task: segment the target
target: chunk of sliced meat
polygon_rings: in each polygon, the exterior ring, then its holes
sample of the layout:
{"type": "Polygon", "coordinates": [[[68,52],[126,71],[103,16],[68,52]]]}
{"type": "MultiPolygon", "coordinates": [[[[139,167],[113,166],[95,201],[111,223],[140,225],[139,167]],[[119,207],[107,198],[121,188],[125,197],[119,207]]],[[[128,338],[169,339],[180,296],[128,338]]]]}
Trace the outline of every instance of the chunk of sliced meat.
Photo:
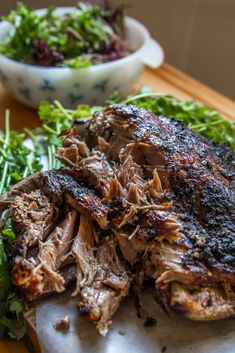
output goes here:
{"type": "Polygon", "coordinates": [[[178,313],[183,313],[187,317],[193,320],[200,321],[204,320],[207,321],[218,319],[223,319],[230,316],[235,316],[235,296],[234,291],[229,284],[224,284],[224,288],[219,285],[210,285],[198,287],[193,287],[189,288],[181,284],[174,282],[171,287],[172,295],[170,302],[170,308],[178,313]]]}
{"type": "Polygon", "coordinates": [[[37,189],[28,193],[22,193],[14,198],[14,199],[11,203],[10,210],[12,219],[16,224],[17,229],[19,233],[16,243],[14,247],[14,255],[20,254],[26,256],[27,251],[29,247],[35,246],[39,240],[44,240],[52,230],[57,220],[59,213],[57,205],[53,203],[51,203],[47,196],[43,194],[39,189],[37,189]]]}
{"type": "Polygon", "coordinates": [[[76,169],[76,173],[81,180],[85,181],[91,185],[95,186],[103,195],[107,192],[107,179],[113,176],[113,170],[106,157],[104,154],[98,151],[93,152],[88,158],[81,160],[76,169]]]}
{"type": "Polygon", "coordinates": [[[68,133],[64,142],[63,147],[59,147],[57,153],[57,157],[66,165],[76,168],[81,160],[84,158],[88,157],[90,155],[90,151],[86,144],[80,137],[78,134],[77,130],[74,126],[68,133]]]}
{"type": "Polygon", "coordinates": [[[60,224],[55,229],[46,240],[44,243],[40,242],[39,245],[39,250],[38,257],[41,263],[47,264],[51,269],[56,270],[60,268],[64,261],[64,256],[68,253],[71,248],[71,242],[73,238],[75,232],[75,228],[76,220],[78,216],[76,211],[72,210],[60,224]]]}
{"type": "Polygon", "coordinates": [[[38,188],[38,186],[40,182],[41,177],[41,173],[37,173],[23,179],[14,185],[13,185],[9,191],[4,194],[0,196],[0,208],[6,208],[10,207],[11,203],[15,198],[17,196],[24,192],[28,193],[38,188]]]}
{"type": "Polygon", "coordinates": [[[61,162],[75,169],[76,171],[76,177],[85,182],[96,187],[104,195],[107,191],[107,179],[113,175],[113,170],[109,162],[108,162],[106,154],[103,153],[102,148],[98,147],[95,151],[91,152],[84,141],[76,134],[77,129],[73,128],[69,133],[66,138],[64,142],[63,147],[58,148],[57,155],[61,162]]]}
{"type": "Polygon", "coordinates": [[[15,223],[18,236],[13,248],[13,257],[19,255],[26,256],[27,250],[34,245],[41,239],[41,240],[45,239],[52,230],[59,216],[58,204],[56,202],[52,203],[44,192],[44,191],[40,189],[42,176],[42,172],[29,177],[28,177],[17,183],[11,188],[11,190],[0,197],[0,209],[2,206],[5,210],[2,214],[1,220],[2,226],[9,216],[15,223]]]}
{"type": "Polygon", "coordinates": [[[55,171],[45,172],[43,176],[43,186],[54,200],[60,198],[80,213],[96,220],[101,228],[107,228],[108,224],[107,215],[109,211],[108,207],[102,203],[100,199],[92,189],[87,187],[82,184],[77,182],[75,178],[74,173],[69,174],[69,172],[65,170],[66,171],[55,171]]]}
{"type": "Polygon", "coordinates": [[[64,278],[58,272],[62,265],[71,247],[70,243],[74,234],[74,230],[77,214],[75,210],[67,214],[64,221],[61,222],[49,236],[47,240],[43,243],[39,242],[39,251],[35,258],[31,258],[27,259],[21,256],[16,257],[14,261],[11,278],[12,283],[21,289],[27,299],[31,301],[44,294],[45,292],[53,290],[57,292],[63,291],[65,282],[64,278]]]}
{"type": "Polygon", "coordinates": [[[102,245],[95,245],[95,230],[92,221],[81,215],[79,229],[73,243],[72,252],[77,264],[77,280],[76,289],[73,295],[79,297],[78,305],[79,311],[89,317],[89,319],[96,322],[98,331],[105,336],[111,323],[111,319],[118,307],[122,299],[128,295],[130,284],[130,277],[127,273],[125,268],[119,259],[116,253],[116,246],[113,239],[104,240],[102,245]]]}
{"type": "Polygon", "coordinates": [[[12,199],[9,205],[13,221],[16,223],[19,235],[15,244],[14,261],[11,279],[13,284],[19,287],[28,300],[34,300],[49,293],[64,291],[66,283],[73,281],[74,275],[69,269],[71,263],[75,261],[72,253],[73,237],[77,230],[77,212],[87,217],[87,225],[90,219],[92,219],[103,227],[108,223],[107,218],[109,208],[103,205],[99,198],[94,191],[78,183],[72,174],[68,171],[42,172],[36,182],[33,186],[33,190],[28,190],[28,193],[20,192],[12,199]],[[64,272],[65,278],[61,272],[66,265],[69,270],[64,272]],[[71,277],[67,282],[66,278],[67,276],[71,277]]]}
{"type": "Polygon", "coordinates": [[[81,289],[79,296],[78,307],[81,313],[85,314],[89,319],[96,322],[96,326],[98,331],[101,335],[106,336],[108,329],[112,322],[112,318],[119,306],[121,302],[129,293],[131,278],[124,266],[118,257],[116,251],[116,246],[115,242],[112,238],[107,240],[97,248],[95,259],[96,262],[95,273],[92,283],[88,284],[88,283],[81,289]]]}
{"type": "Polygon", "coordinates": [[[74,296],[78,294],[81,288],[85,285],[90,285],[94,278],[96,271],[97,264],[94,256],[95,236],[95,231],[93,223],[91,220],[82,215],[81,214],[78,232],[74,240],[72,248],[72,254],[76,261],[77,267],[77,282],[75,291],[73,294],[74,296]]]}

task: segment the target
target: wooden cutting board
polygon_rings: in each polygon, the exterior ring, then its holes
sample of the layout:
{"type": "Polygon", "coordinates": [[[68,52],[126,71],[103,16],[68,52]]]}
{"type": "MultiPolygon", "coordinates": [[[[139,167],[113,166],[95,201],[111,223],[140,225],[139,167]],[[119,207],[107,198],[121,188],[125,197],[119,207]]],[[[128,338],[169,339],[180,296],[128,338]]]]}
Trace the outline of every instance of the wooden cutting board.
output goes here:
{"type": "MultiPolygon", "coordinates": [[[[214,90],[190,77],[166,63],[158,69],[154,70],[146,68],[140,79],[136,85],[136,88],[143,86],[149,86],[155,91],[174,95],[178,98],[183,99],[193,97],[199,102],[215,108],[228,120],[235,120],[235,102],[227,98],[214,90]]],[[[35,111],[22,105],[22,104],[14,100],[6,91],[2,85],[0,85],[0,129],[4,128],[4,119],[5,109],[10,109],[11,113],[11,128],[18,130],[22,130],[23,127],[33,128],[39,125],[39,120],[35,111]]],[[[33,342],[36,352],[39,353],[40,349],[37,338],[35,323],[35,312],[32,307],[25,315],[25,318],[29,335],[33,342]]],[[[22,342],[1,341],[0,344],[0,353],[28,353],[28,351],[22,342]]]]}

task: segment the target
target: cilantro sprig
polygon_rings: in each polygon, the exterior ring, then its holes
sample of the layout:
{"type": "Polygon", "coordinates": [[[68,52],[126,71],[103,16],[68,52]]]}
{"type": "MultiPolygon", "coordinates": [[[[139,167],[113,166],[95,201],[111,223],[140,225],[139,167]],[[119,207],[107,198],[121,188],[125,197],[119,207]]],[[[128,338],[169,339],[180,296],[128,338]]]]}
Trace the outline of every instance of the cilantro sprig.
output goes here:
{"type": "Polygon", "coordinates": [[[10,115],[9,111],[6,111],[5,122],[5,132],[1,131],[0,132],[0,194],[7,190],[9,186],[20,180],[20,179],[40,170],[41,167],[39,157],[37,153],[37,150],[33,151],[25,146],[25,133],[20,133],[10,130],[10,115]]]}

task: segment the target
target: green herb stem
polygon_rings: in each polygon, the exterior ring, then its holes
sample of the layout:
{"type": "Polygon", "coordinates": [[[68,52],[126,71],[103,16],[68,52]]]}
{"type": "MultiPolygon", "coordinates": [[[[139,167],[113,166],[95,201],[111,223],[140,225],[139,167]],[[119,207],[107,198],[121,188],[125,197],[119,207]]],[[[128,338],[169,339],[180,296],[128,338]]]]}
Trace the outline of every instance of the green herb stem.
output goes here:
{"type": "Polygon", "coordinates": [[[52,150],[51,146],[49,146],[47,147],[48,151],[48,168],[50,171],[53,167],[53,161],[52,150]]]}
{"type": "Polygon", "coordinates": [[[9,142],[10,132],[10,112],[7,108],[5,115],[5,146],[7,146],[9,142]]]}
{"type": "Polygon", "coordinates": [[[168,98],[166,97],[173,98],[169,94],[157,92],[137,94],[129,97],[121,102],[123,104],[128,104],[132,102],[132,101],[144,99],[149,98],[159,97],[163,97],[168,98]]]}
{"type": "Polygon", "coordinates": [[[59,110],[63,113],[66,118],[70,121],[72,120],[72,117],[68,112],[61,104],[59,101],[55,100],[54,103],[56,107],[58,107],[59,110]]]}
{"type": "Polygon", "coordinates": [[[23,178],[27,177],[29,170],[28,166],[26,166],[23,172],[22,178],[23,176],[23,178]]]}
{"type": "Polygon", "coordinates": [[[5,150],[2,148],[0,148],[0,153],[1,153],[3,158],[7,159],[7,155],[5,150]]]}
{"type": "Polygon", "coordinates": [[[46,132],[51,133],[49,134],[57,135],[57,132],[47,125],[45,124],[43,124],[43,128],[44,128],[46,132]]]}
{"type": "Polygon", "coordinates": [[[6,160],[4,167],[2,176],[0,186],[0,193],[1,195],[3,191],[5,186],[5,182],[7,177],[7,172],[9,163],[6,160]]]}

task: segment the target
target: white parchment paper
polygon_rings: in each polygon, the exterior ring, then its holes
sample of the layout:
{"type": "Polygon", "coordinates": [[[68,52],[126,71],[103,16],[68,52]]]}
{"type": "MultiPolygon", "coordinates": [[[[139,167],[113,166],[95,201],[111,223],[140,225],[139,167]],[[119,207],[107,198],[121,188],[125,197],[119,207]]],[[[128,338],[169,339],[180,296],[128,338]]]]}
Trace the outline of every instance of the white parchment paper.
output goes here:
{"type": "Polygon", "coordinates": [[[213,322],[194,322],[174,314],[167,317],[151,297],[149,293],[144,296],[146,307],[150,315],[158,320],[155,327],[151,328],[147,328],[143,326],[143,321],[137,317],[133,302],[131,299],[126,300],[121,306],[113,319],[113,324],[106,338],[101,337],[96,331],[95,325],[90,322],[83,317],[79,316],[76,308],[75,301],[66,293],[51,298],[39,304],[36,310],[36,318],[37,332],[42,351],[42,353],[159,353],[163,352],[168,353],[235,353],[235,319],[230,319],[213,322]],[[58,319],[66,315],[70,315],[70,329],[65,333],[60,332],[55,330],[53,326],[58,319]]]}

